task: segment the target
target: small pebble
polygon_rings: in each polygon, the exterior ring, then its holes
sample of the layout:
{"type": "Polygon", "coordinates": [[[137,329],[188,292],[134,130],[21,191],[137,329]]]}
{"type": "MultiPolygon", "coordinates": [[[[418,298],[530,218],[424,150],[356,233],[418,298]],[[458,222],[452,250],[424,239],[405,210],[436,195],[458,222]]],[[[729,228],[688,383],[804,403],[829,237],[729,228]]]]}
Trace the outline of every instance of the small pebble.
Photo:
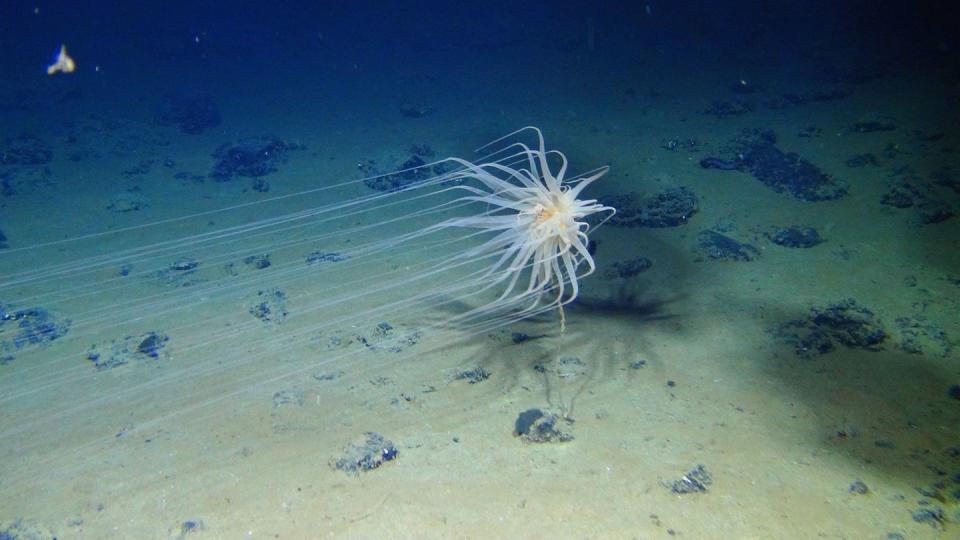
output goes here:
{"type": "Polygon", "coordinates": [[[863,495],[868,494],[869,490],[868,486],[863,482],[858,480],[850,484],[849,488],[849,492],[851,493],[863,495]]]}

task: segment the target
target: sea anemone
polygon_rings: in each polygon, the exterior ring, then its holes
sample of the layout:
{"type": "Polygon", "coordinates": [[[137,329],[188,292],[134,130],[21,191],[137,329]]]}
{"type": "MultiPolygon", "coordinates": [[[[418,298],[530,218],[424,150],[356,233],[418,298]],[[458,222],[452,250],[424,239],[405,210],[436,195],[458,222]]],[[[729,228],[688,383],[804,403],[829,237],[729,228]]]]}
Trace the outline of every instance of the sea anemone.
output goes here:
{"type": "Polygon", "coordinates": [[[529,126],[483,146],[480,151],[528,129],[536,134],[538,144],[534,149],[517,142],[499,151],[503,152],[513,148],[521,150],[505,162],[514,163],[519,156],[524,166],[512,167],[501,161],[476,164],[455,157],[450,160],[463,167],[450,180],[470,179],[475,182],[457,187],[472,193],[460,199],[486,204],[490,208],[480,215],[452,218],[438,224],[436,228],[475,228],[495,235],[482,243],[456,255],[460,259],[473,259],[494,256],[495,260],[480,278],[491,287],[504,286],[497,302],[529,302],[523,311],[529,311],[543,305],[545,295],[552,298],[545,303],[549,307],[561,307],[575,300],[579,292],[579,280],[593,273],[596,267],[588,246],[589,216],[600,213],[614,214],[615,210],[592,199],[578,199],[584,189],[607,172],[609,167],[603,167],[570,180],[564,179],[568,164],[566,156],[560,151],[545,149],[543,136],[538,128],[529,126]],[[555,173],[550,166],[551,157],[559,164],[555,173]],[[527,274],[525,289],[517,284],[527,274]]]}

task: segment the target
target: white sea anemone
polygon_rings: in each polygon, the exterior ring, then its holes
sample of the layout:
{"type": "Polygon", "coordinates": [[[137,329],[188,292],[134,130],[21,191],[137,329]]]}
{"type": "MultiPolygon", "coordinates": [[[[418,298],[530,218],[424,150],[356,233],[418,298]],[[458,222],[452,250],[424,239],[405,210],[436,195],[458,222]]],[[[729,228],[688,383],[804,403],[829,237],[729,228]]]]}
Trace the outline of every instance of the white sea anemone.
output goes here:
{"type": "Polygon", "coordinates": [[[579,293],[579,280],[595,271],[595,264],[588,248],[589,215],[607,212],[611,215],[616,211],[591,199],[578,199],[584,189],[607,172],[607,166],[570,180],[565,180],[568,162],[564,153],[554,150],[546,151],[541,131],[535,127],[526,127],[482,147],[486,148],[527,129],[537,135],[536,149],[516,142],[497,153],[516,148],[521,151],[507,160],[478,164],[455,158],[450,159],[463,167],[452,176],[452,180],[468,179],[476,182],[458,187],[471,193],[461,199],[487,204],[489,209],[480,215],[447,219],[435,228],[476,228],[495,235],[490,239],[457,255],[458,259],[474,259],[495,256],[495,260],[481,277],[489,287],[503,287],[498,302],[530,300],[525,310],[530,310],[543,305],[545,296],[551,297],[546,306],[561,306],[574,301],[579,293]],[[513,167],[503,163],[517,163],[516,157],[523,157],[522,166],[513,167]],[[555,173],[550,166],[551,157],[559,164],[555,173]],[[517,285],[526,274],[526,287],[517,285]]]}

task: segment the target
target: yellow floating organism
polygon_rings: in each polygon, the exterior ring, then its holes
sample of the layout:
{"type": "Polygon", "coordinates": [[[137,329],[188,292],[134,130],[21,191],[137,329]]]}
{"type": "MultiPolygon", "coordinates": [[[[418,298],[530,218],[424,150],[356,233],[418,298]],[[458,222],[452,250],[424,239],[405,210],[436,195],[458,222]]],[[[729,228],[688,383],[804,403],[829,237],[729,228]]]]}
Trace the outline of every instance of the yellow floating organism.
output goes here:
{"type": "Polygon", "coordinates": [[[76,67],[74,60],[68,55],[65,45],[61,45],[59,52],[55,59],[54,63],[47,67],[47,71],[48,75],[53,75],[59,72],[66,73],[72,73],[76,67]]]}

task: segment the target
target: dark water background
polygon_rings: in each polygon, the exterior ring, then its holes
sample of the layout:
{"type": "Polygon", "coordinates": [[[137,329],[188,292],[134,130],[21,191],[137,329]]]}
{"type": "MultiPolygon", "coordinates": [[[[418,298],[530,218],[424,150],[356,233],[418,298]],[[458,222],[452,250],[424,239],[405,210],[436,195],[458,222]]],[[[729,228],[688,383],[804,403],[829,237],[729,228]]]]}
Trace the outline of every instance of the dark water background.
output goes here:
{"type": "Polygon", "coordinates": [[[511,68],[519,91],[545,99],[554,93],[551,83],[566,79],[584,82],[584,99],[610,99],[610,88],[588,84],[593,72],[616,73],[625,82],[648,75],[635,71],[638,63],[652,55],[679,58],[673,69],[694,74],[717,67],[729,71],[731,79],[754,77],[758,71],[775,69],[786,81],[798,84],[815,79],[861,80],[901,70],[956,68],[955,11],[938,2],[817,2],[740,1],[736,2],[509,2],[455,3],[415,1],[403,2],[6,2],[0,10],[0,65],[7,83],[41,73],[60,43],[66,43],[80,65],[74,84],[82,85],[99,76],[103,90],[147,100],[153,84],[202,90],[230,84],[230,90],[241,93],[262,88],[266,80],[288,81],[294,72],[304,81],[343,85],[338,106],[349,109],[369,106],[363,100],[350,101],[352,83],[388,87],[404,77],[425,77],[441,85],[462,81],[459,97],[468,99],[495,91],[484,70],[493,64],[511,68]],[[589,72],[558,70],[556,58],[543,54],[544,48],[564,57],[591,53],[589,72]]]}

